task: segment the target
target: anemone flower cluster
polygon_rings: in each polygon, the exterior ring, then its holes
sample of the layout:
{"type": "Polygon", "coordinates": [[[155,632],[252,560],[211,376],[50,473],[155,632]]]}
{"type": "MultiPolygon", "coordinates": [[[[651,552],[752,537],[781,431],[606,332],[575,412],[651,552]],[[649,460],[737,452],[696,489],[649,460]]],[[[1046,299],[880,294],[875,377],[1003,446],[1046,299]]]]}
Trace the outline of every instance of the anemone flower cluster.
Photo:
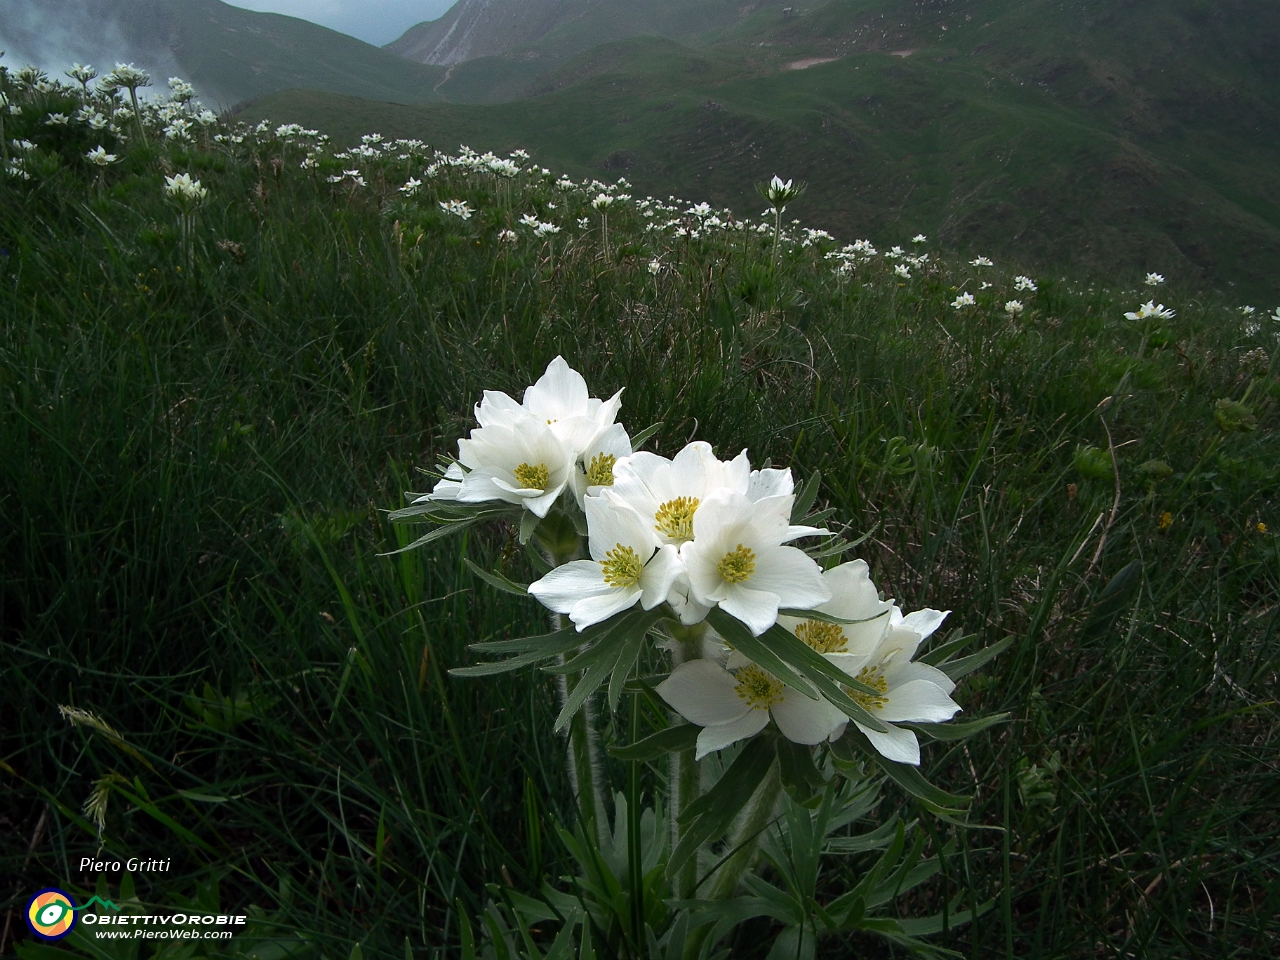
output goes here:
{"type": "Polygon", "coordinates": [[[607,399],[592,397],[583,377],[558,356],[518,402],[504,392],[486,391],[474,411],[479,426],[458,442],[458,458],[447,466],[432,492],[416,498],[414,504],[517,506],[530,524],[551,523],[557,515],[579,518],[586,537],[586,558],[567,553],[551,558],[556,565],[526,589],[549,610],[568,617],[578,634],[639,609],[658,612],[679,629],[709,639],[700,657],[682,660],[656,690],[674,710],[699,727],[698,757],[758,733],[772,722],[786,739],[810,745],[840,738],[852,721],[884,757],[901,763],[920,764],[916,734],[895,723],[943,723],[960,709],[950,696],[955,684],[938,668],[911,661],[917,649],[947,615],[932,609],[906,615],[891,601],[881,600],[863,560],[824,569],[797,541],[824,542],[830,531],[794,520],[797,496],[791,470],[752,467],[745,450],[728,460],[718,459],[709,443],[693,440],[671,458],[636,449],[618,418],[622,390],[607,399]],[[730,649],[711,628],[713,610],[739,623],[739,645],[780,628],[824,658],[856,707],[849,714],[829,700],[794,688],[738,649],[730,649]]]}

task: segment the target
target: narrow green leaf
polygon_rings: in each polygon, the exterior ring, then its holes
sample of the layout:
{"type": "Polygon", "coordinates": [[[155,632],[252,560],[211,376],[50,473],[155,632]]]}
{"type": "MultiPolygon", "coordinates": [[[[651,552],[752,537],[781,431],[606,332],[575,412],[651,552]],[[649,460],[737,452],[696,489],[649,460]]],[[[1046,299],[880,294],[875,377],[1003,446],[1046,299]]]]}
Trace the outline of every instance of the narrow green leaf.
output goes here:
{"type": "Polygon", "coordinates": [[[811,508],[816,499],[822,473],[818,470],[814,470],[806,480],[795,495],[790,523],[794,525],[799,524],[811,508]]]}
{"type": "Polygon", "coordinates": [[[857,619],[842,618],[831,614],[815,610],[806,610],[790,608],[783,608],[778,611],[779,615],[842,625],[866,623],[889,617],[891,611],[887,610],[873,617],[857,619]]]}
{"type": "Polygon", "coordinates": [[[631,439],[631,447],[634,452],[640,450],[644,443],[654,436],[663,426],[663,422],[659,421],[642,430],[631,439]]]}
{"type": "Polygon", "coordinates": [[[812,748],[780,738],[776,746],[779,763],[779,773],[783,786],[794,802],[802,806],[808,806],[819,796],[815,791],[826,784],[826,780],[817,769],[813,759],[812,748]]]}
{"type": "Polygon", "coordinates": [[[909,794],[919,800],[931,811],[940,815],[954,816],[963,813],[969,803],[968,798],[950,794],[929,783],[915,767],[890,761],[882,756],[855,725],[850,724],[841,738],[832,744],[833,752],[847,760],[853,759],[853,751],[857,750],[868,756],[888,777],[909,794]]]}
{"type": "Polygon", "coordinates": [[[419,548],[444,537],[459,533],[476,523],[476,518],[450,523],[437,528],[420,537],[404,547],[376,555],[380,557],[392,556],[419,548]]]}
{"type": "Polygon", "coordinates": [[[953,660],[939,664],[939,668],[954,681],[959,679],[982,666],[1009,647],[1012,643],[1014,638],[1010,636],[969,656],[953,660]]]}
{"type": "Polygon", "coordinates": [[[951,632],[951,639],[916,656],[916,662],[921,662],[930,665],[937,666],[955,653],[962,649],[976,639],[977,634],[964,634],[962,630],[958,629],[951,632]]]}
{"type": "Polygon", "coordinates": [[[533,535],[541,519],[528,510],[524,510],[521,516],[519,530],[519,541],[522,545],[528,543],[533,535]]]}
{"type": "Polygon", "coordinates": [[[652,734],[632,744],[621,746],[612,746],[608,748],[609,755],[621,760],[630,761],[648,761],[672,752],[677,752],[693,747],[702,728],[694,724],[683,723],[652,734]]]}
{"type": "Polygon", "coordinates": [[[571,627],[545,634],[498,641],[483,641],[469,644],[468,649],[484,652],[498,653],[507,652],[526,652],[545,649],[551,652],[565,652],[589,642],[592,636],[589,630],[580,632],[571,627]]]}
{"type": "Polygon", "coordinates": [[[1000,713],[972,721],[939,723],[935,724],[923,723],[903,723],[897,724],[939,741],[954,741],[964,739],[1000,723],[1006,722],[1010,718],[1010,713],[1000,713]]]}
{"type": "Polygon", "coordinates": [[[472,573],[479,577],[487,583],[503,592],[519,596],[528,596],[528,591],[527,585],[517,583],[500,574],[487,571],[469,559],[464,557],[464,563],[472,573]]]}

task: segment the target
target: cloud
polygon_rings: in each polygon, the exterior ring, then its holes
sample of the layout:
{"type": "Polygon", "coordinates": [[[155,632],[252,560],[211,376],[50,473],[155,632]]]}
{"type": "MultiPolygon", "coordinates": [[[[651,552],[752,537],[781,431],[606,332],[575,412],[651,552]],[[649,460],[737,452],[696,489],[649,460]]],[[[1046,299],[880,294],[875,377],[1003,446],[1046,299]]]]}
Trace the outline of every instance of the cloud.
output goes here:
{"type": "Polygon", "coordinates": [[[391,42],[417,23],[438,18],[454,4],[454,0],[234,0],[231,5],[255,11],[278,13],[307,20],[356,37],[366,42],[381,46],[391,42]]]}

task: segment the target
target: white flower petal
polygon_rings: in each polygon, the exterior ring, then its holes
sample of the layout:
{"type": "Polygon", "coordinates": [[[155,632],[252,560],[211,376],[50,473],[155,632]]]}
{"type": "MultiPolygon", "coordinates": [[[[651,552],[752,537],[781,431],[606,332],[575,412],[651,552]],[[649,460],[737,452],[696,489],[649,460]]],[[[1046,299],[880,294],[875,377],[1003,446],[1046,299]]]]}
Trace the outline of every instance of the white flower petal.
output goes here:
{"type": "Polygon", "coordinates": [[[640,516],[623,501],[606,490],[602,496],[584,498],[584,508],[588,523],[590,555],[598,561],[604,561],[607,554],[619,545],[631,548],[642,564],[647,562],[659,545],[656,534],[646,526],[640,516]]]}
{"type": "Polygon", "coordinates": [[[832,599],[832,591],[822,576],[821,568],[809,557],[797,548],[780,546],[774,549],[760,552],[756,560],[756,570],[746,583],[754,588],[771,592],[777,595],[788,608],[809,609],[832,599]]]}
{"type": "Polygon", "coordinates": [[[860,731],[865,734],[877,751],[883,756],[890,760],[915,766],[919,765],[921,760],[919,744],[914,732],[885,723],[887,730],[882,733],[857,724],[860,731]]]}
{"type": "Polygon", "coordinates": [[[569,613],[575,604],[586,597],[608,592],[613,589],[604,582],[599,562],[587,560],[575,560],[557,567],[529,586],[529,593],[550,609],[559,613],[569,613]]]}
{"type": "Polygon", "coordinates": [[[579,632],[591,625],[605,620],[617,613],[633,606],[641,596],[641,589],[635,585],[630,587],[609,588],[607,593],[584,598],[575,603],[569,614],[579,632]]]}
{"type": "Polygon", "coordinates": [[[904,615],[900,625],[917,633],[922,640],[932,635],[949,615],[950,611],[939,611],[927,608],[904,615]]]}
{"type": "Polygon", "coordinates": [[[562,356],[557,356],[548,366],[542,377],[526,390],[523,400],[524,407],[536,416],[551,421],[572,417],[586,415],[589,393],[585,380],[581,374],[571,368],[562,356]]]}
{"type": "Polygon", "coordinates": [[[749,709],[745,715],[729,723],[704,727],[697,739],[695,755],[695,759],[700,759],[708,753],[718,750],[742,739],[753,736],[765,727],[769,721],[769,711],[763,710],[749,709]]]}
{"type": "Polygon", "coordinates": [[[675,583],[684,574],[684,567],[675,548],[668,544],[664,544],[645,566],[639,584],[643,592],[642,605],[646,610],[651,609],[667,600],[675,583]]]}
{"type": "Polygon", "coordinates": [[[889,690],[887,703],[873,713],[876,717],[885,721],[944,722],[951,719],[961,708],[934,683],[923,679],[909,681],[889,690]]]}
{"type": "Polygon", "coordinates": [[[655,688],[659,695],[684,718],[700,726],[720,725],[737,720],[753,709],[736,693],[737,680],[717,662],[698,658],[678,665],[669,677],[655,688]]]}
{"type": "Polygon", "coordinates": [[[810,745],[825,741],[837,726],[845,720],[842,713],[822,699],[815,701],[788,687],[784,691],[783,700],[769,709],[782,734],[792,742],[810,745]]]}
{"type": "Polygon", "coordinates": [[[772,592],[752,589],[743,585],[728,585],[726,591],[726,596],[719,601],[719,606],[746,625],[755,636],[759,636],[776,622],[779,605],[779,597],[772,592]]]}

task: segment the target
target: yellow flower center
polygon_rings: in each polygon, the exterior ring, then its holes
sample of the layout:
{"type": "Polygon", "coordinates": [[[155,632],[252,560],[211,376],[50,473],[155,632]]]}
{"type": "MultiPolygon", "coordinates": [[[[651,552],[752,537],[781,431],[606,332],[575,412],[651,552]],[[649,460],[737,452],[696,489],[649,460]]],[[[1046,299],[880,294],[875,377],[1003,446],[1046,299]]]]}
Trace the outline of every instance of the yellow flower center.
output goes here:
{"type": "Polygon", "coordinates": [[[640,580],[643,568],[643,564],[633,548],[617,543],[614,548],[606,553],[605,559],[601,564],[602,576],[608,586],[617,588],[634,586],[640,580]]]}
{"type": "Polygon", "coordinates": [[[888,684],[879,666],[862,668],[856,678],[857,681],[877,691],[877,694],[870,694],[847,687],[843,689],[858,704],[869,711],[879,710],[888,703],[888,684]]]}
{"type": "Polygon", "coordinates": [[[734,550],[724,556],[719,562],[717,567],[719,575],[726,581],[734,584],[743,582],[751,577],[755,569],[755,553],[740,542],[734,550]]]}
{"type": "Polygon", "coordinates": [[[550,480],[549,471],[546,465],[541,463],[534,465],[525,462],[517,466],[513,471],[516,479],[524,489],[530,489],[545,490],[549,485],[550,480]]]}
{"type": "Polygon", "coordinates": [[[797,637],[817,652],[824,654],[847,652],[847,639],[840,625],[816,620],[807,620],[796,627],[794,632],[797,637]]]}
{"type": "Polygon", "coordinates": [[[699,498],[685,497],[678,497],[661,504],[655,514],[655,529],[670,539],[683,542],[693,539],[692,518],[700,503],[699,498]]]}
{"type": "Polygon", "coordinates": [[[742,700],[754,709],[767,709],[782,701],[784,685],[753,663],[737,671],[735,691],[742,700]]]}
{"type": "Polygon", "coordinates": [[[614,481],[613,468],[617,458],[614,455],[602,452],[595,455],[590,461],[586,469],[587,485],[612,485],[614,481]]]}

